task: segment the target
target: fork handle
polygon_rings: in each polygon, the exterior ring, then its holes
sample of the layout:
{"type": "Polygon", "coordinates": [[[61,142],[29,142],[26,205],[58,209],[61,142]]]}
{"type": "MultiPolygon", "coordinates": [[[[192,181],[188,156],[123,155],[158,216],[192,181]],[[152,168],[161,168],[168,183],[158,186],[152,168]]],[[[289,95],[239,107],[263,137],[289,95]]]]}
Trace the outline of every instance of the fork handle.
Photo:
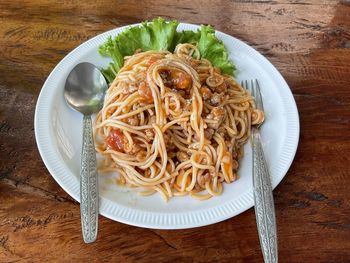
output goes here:
{"type": "Polygon", "coordinates": [[[92,123],[91,116],[85,115],[83,119],[83,139],[81,163],[80,178],[80,198],[81,202],[80,206],[81,216],[82,230],[83,238],[85,243],[90,243],[95,241],[97,236],[98,226],[98,182],[96,164],[96,157],[93,138],[92,131],[92,123]]]}
{"type": "Polygon", "coordinates": [[[252,139],[253,161],[253,183],[255,206],[255,212],[261,248],[265,263],[273,263],[278,262],[277,237],[275,213],[274,203],[271,182],[260,138],[260,134],[258,128],[252,127],[252,139]]]}

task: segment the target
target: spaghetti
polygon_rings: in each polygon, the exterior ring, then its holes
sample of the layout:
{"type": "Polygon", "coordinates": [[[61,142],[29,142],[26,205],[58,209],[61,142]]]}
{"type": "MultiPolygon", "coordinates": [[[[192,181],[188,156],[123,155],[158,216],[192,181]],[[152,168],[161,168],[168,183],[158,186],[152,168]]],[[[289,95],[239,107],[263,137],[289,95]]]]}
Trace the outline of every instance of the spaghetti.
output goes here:
{"type": "Polygon", "coordinates": [[[140,52],[125,58],[125,63],[108,89],[102,110],[97,115],[94,126],[94,135],[96,150],[104,157],[99,171],[104,172],[117,171],[119,174],[118,183],[132,187],[142,187],[141,195],[148,195],[158,192],[166,200],[174,196],[189,195],[197,199],[204,200],[222,193],[224,183],[231,183],[237,179],[238,162],[243,154],[242,147],[250,137],[250,126],[264,121],[264,113],[256,109],[253,97],[230,76],[221,74],[219,69],[212,66],[208,60],[201,58],[197,47],[190,44],[178,44],[173,54],[166,51],[154,51],[140,52]]]}

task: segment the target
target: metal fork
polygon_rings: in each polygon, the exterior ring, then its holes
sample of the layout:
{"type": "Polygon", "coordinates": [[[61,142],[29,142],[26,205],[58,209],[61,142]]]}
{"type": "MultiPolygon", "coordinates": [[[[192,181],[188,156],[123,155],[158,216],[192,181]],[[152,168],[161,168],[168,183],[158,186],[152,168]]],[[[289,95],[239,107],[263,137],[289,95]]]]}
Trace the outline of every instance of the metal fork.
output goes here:
{"type": "MultiPolygon", "coordinates": [[[[268,169],[261,142],[261,138],[259,130],[260,124],[256,126],[252,126],[251,131],[251,137],[253,156],[253,187],[256,219],[262,253],[264,258],[264,262],[269,263],[273,263],[278,262],[277,235],[275,213],[274,203],[270,175],[268,169]]],[[[246,80],[241,82],[242,87],[250,91],[251,95],[255,98],[256,109],[263,111],[263,103],[259,83],[257,79],[249,81],[246,80]]]]}

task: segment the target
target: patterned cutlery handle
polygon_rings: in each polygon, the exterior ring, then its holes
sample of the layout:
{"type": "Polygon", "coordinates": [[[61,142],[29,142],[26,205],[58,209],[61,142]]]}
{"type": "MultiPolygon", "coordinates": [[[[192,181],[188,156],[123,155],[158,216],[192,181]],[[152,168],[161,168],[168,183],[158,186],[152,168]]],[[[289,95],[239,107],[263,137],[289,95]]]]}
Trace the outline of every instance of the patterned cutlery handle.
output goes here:
{"type": "Polygon", "coordinates": [[[259,130],[255,126],[252,130],[253,167],[253,182],[255,205],[255,211],[260,242],[265,263],[273,263],[278,262],[277,235],[274,203],[272,190],[271,181],[261,143],[259,130]]]}
{"type": "Polygon", "coordinates": [[[94,144],[92,132],[92,125],[91,116],[84,116],[83,123],[83,138],[81,163],[80,180],[80,196],[81,202],[80,206],[83,238],[85,243],[90,243],[95,241],[97,236],[98,226],[98,196],[98,182],[96,164],[96,157],[94,144]]]}

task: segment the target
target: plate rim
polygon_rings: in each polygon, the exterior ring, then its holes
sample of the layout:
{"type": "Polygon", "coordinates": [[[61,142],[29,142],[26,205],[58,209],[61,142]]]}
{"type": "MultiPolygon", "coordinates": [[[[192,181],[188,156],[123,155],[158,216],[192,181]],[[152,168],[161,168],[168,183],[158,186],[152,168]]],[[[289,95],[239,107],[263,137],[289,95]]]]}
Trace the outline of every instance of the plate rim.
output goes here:
{"type": "MultiPolygon", "coordinates": [[[[253,207],[253,191],[250,189],[239,196],[214,207],[191,212],[169,213],[143,211],[115,203],[105,198],[100,196],[100,214],[115,221],[139,227],[158,229],[184,229],[210,225],[227,219],[235,216],[253,207]],[[238,206],[234,202],[242,202],[238,206]]],[[[41,157],[46,167],[51,175],[64,191],[80,203],[79,196],[69,185],[58,173],[62,173],[64,169],[60,167],[59,162],[54,155],[55,149],[48,143],[50,130],[48,125],[45,133],[45,123],[41,117],[49,116],[49,106],[44,103],[47,98],[50,94],[48,88],[50,81],[64,63],[73,57],[78,52],[86,46],[93,45],[101,39],[111,35],[117,35],[126,28],[140,25],[142,23],[136,23],[112,29],[102,33],[82,43],[66,55],[53,69],[45,81],[42,87],[36,103],[34,119],[35,137],[37,146],[41,157]]],[[[265,66],[269,68],[268,73],[274,72],[270,76],[279,81],[282,85],[284,89],[280,95],[286,110],[286,116],[293,117],[287,121],[286,127],[291,129],[287,132],[282,145],[283,147],[280,155],[289,155],[284,159],[283,175],[271,182],[274,189],[279,184],[286,175],[295,157],[299,141],[300,129],[299,115],[296,103],[293,95],[289,86],[281,74],[269,60],[252,47],[237,38],[223,32],[216,30],[216,35],[232,39],[238,44],[254,55],[265,66]]],[[[179,23],[178,31],[185,27],[195,30],[199,25],[187,23],[179,23]]]]}

